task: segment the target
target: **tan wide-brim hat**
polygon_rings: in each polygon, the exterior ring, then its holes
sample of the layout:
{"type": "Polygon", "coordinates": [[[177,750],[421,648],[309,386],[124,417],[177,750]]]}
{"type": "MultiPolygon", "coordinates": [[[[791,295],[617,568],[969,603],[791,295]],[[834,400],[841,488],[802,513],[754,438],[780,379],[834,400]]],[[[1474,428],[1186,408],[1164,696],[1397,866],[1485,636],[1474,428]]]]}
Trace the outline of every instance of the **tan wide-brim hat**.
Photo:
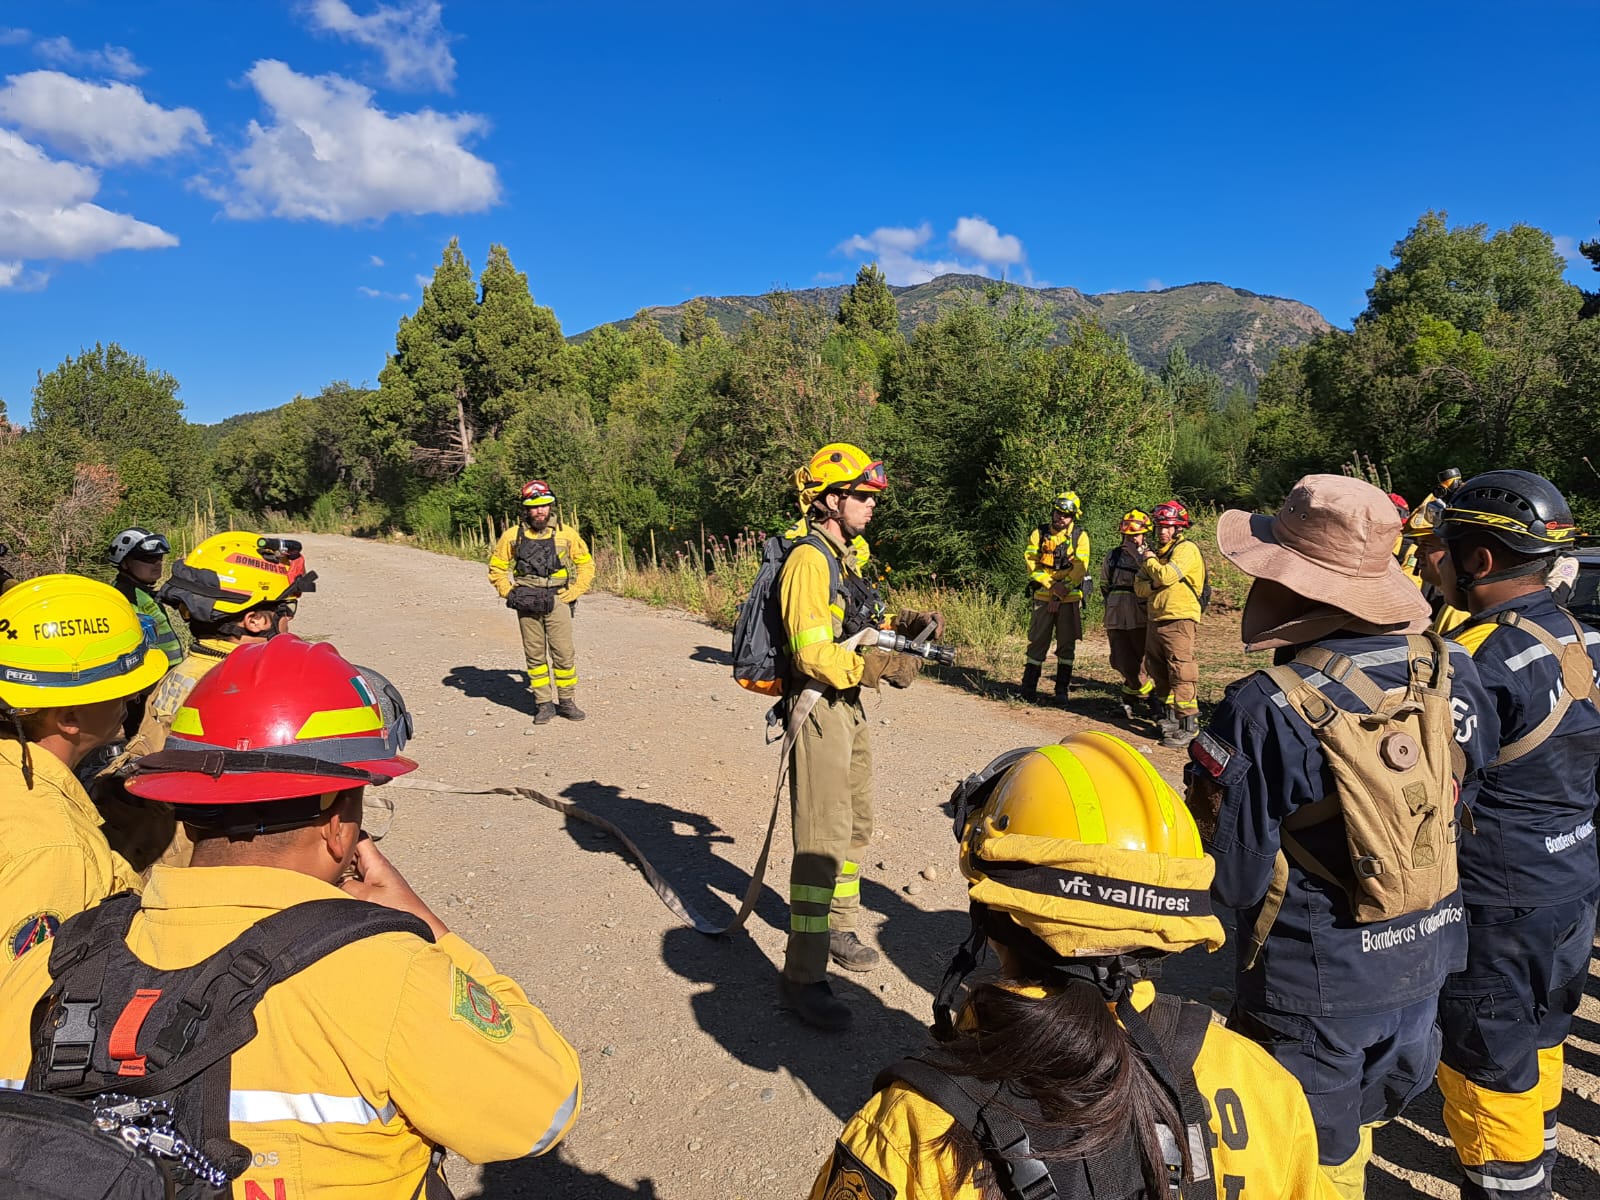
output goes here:
{"type": "Polygon", "coordinates": [[[1250,576],[1272,580],[1303,597],[1335,607],[1375,626],[1404,625],[1429,618],[1430,610],[1417,585],[1404,575],[1393,553],[1402,528],[1399,516],[1388,496],[1370,483],[1341,475],[1309,475],[1298,481],[1275,516],[1227,509],[1217,521],[1217,542],[1222,555],[1250,576]]]}

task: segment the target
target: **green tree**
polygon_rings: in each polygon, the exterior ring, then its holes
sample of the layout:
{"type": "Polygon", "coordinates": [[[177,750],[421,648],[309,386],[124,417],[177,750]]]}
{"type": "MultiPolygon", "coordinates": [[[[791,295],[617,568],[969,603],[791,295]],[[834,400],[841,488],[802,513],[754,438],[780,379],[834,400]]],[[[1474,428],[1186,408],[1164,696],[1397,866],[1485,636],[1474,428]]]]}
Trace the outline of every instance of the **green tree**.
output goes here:
{"type": "Polygon", "coordinates": [[[481,298],[472,320],[473,361],[468,380],[470,422],[480,426],[486,424],[491,435],[520,401],[534,393],[561,387],[566,375],[565,344],[558,319],[551,309],[534,304],[526,275],[516,270],[504,245],[493,244],[480,278],[481,298]]]}
{"type": "Polygon", "coordinates": [[[898,313],[894,298],[884,275],[874,262],[860,267],[854,282],[846,291],[841,300],[837,322],[847,331],[859,337],[866,337],[872,334],[893,335],[898,332],[898,313]]]}
{"type": "Polygon", "coordinates": [[[158,524],[181,516],[203,488],[205,467],[197,433],[185,418],[177,380],[114,343],[83,351],[46,374],[40,372],[33,393],[31,434],[75,461],[103,462],[120,468],[126,461],[128,474],[141,482],[137,500],[150,508],[128,515],[141,523],[158,524]]]}

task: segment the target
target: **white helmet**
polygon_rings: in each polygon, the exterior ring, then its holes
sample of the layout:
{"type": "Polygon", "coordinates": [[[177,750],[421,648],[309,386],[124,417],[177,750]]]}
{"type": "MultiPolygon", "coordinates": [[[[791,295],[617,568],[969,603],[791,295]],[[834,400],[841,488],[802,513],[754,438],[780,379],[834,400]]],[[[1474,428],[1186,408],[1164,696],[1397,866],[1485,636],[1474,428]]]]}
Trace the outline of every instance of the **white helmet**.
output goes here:
{"type": "Polygon", "coordinates": [[[115,565],[120,565],[126,556],[132,553],[148,556],[169,554],[170,549],[167,539],[161,535],[139,527],[133,527],[124,530],[116,535],[112,541],[108,556],[109,562],[115,565]]]}

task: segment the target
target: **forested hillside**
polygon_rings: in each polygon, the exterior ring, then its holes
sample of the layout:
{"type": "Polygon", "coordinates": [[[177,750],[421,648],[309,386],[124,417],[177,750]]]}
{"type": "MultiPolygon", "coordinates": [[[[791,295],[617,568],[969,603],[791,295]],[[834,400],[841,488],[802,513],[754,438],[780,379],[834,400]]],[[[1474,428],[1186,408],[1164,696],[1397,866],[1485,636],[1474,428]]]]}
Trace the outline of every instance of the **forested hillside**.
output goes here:
{"type": "MultiPolygon", "coordinates": [[[[375,389],[336,382],[274,410],[202,429],[184,421],[176,380],[114,343],[98,346],[40,376],[28,429],[0,427],[0,534],[30,566],[83,566],[121,523],[175,527],[211,505],[244,521],[267,517],[330,528],[448,536],[515,511],[516,488],[528,477],[545,477],[588,534],[637,546],[777,527],[792,514],[791,471],[822,441],[856,440],[887,461],[892,490],[872,529],[876,554],[902,578],[980,583],[1009,592],[1020,569],[1015,547],[1055,492],[1070,484],[1085,498],[1092,532],[1105,539],[1122,510],[1176,493],[1194,504],[1272,505],[1300,472],[1338,469],[1361,451],[1406,495],[1419,500],[1440,467],[1522,466],[1552,475],[1591,525],[1600,517],[1600,480],[1584,455],[1600,441],[1600,326],[1593,297],[1566,283],[1550,236],[1534,228],[1454,227],[1430,212],[1394,246],[1351,330],[1315,329],[1312,310],[1211,285],[1094,298],[959,277],[896,293],[871,266],[839,293],[771,293],[728,317],[706,300],[600,327],[571,342],[499,245],[476,274],[458,244],[447,246],[416,311],[402,319],[375,389]],[[1215,371],[1199,316],[1173,317],[1182,307],[1253,312],[1310,336],[1271,359],[1254,394],[1215,371]]],[[[1259,347],[1229,324],[1232,351],[1256,363],[1259,347]]]]}
{"type": "MultiPolygon", "coordinates": [[[[1302,344],[1331,327],[1315,309],[1296,301],[1259,295],[1218,283],[1199,283],[1150,291],[1086,294],[1072,288],[1034,288],[1010,284],[1000,304],[1030,304],[1051,321],[1050,345],[1067,341],[1076,320],[1093,315],[1111,332],[1126,338],[1134,359],[1149,370],[1160,370],[1174,347],[1182,345],[1191,363],[1217,373],[1226,386],[1240,386],[1252,391],[1280,352],[1302,344]]],[[[907,338],[951,309],[985,296],[995,283],[984,276],[945,275],[923,284],[888,288],[896,303],[899,332],[907,338]]],[[[678,337],[690,308],[714,319],[726,335],[737,334],[756,314],[771,313],[767,296],[704,297],[679,305],[643,309],[670,339],[678,337]]],[[[791,292],[797,300],[837,312],[851,286],[839,286],[791,292]]],[[[580,342],[594,333],[590,330],[572,339],[580,342]]]]}

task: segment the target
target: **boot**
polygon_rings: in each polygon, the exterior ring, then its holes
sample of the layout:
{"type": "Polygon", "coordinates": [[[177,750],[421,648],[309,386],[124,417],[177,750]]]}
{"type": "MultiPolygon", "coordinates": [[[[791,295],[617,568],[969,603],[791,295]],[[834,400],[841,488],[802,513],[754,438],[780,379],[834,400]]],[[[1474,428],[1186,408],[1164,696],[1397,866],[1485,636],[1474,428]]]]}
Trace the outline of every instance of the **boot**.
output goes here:
{"type": "Polygon", "coordinates": [[[829,950],[832,961],[844,969],[859,972],[870,971],[880,964],[880,955],[877,950],[861,942],[855,931],[834,931],[830,932],[829,950]]]}
{"type": "Polygon", "coordinates": [[[574,698],[570,696],[563,696],[556,707],[555,714],[563,718],[574,721],[583,721],[586,717],[586,713],[577,706],[574,698]]]}
{"type": "Polygon", "coordinates": [[[1179,721],[1179,715],[1175,705],[1169,703],[1164,706],[1163,714],[1156,723],[1158,733],[1164,738],[1177,728],[1179,721]]]}
{"type": "Polygon", "coordinates": [[[549,702],[538,702],[532,721],[535,726],[548,724],[553,720],[557,712],[557,706],[549,702]]]}
{"type": "Polygon", "coordinates": [[[1180,717],[1172,728],[1163,728],[1161,742],[1163,746],[1171,748],[1185,748],[1198,734],[1198,713],[1187,713],[1180,717]]]}
{"type": "Polygon", "coordinates": [[[808,983],[800,983],[780,975],[778,993],[779,1008],[796,1014],[804,1023],[826,1031],[843,1031],[851,1026],[852,1014],[849,1008],[833,994],[830,984],[825,980],[808,983]]]}
{"type": "Polygon", "coordinates": [[[1121,699],[1121,707],[1124,714],[1125,720],[1131,723],[1135,720],[1134,702],[1138,696],[1124,692],[1121,699]]]}
{"type": "Polygon", "coordinates": [[[1160,697],[1152,690],[1146,697],[1147,712],[1150,719],[1160,722],[1167,716],[1170,706],[1167,700],[1160,697]]]}
{"type": "Polygon", "coordinates": [[[1069,694],[1074,668],[1073,664],[1058,662],[1056,671],[1055,684],[1055,698],[1058,704],[1065,706],[1069,703],[1069,694]]]}
{"type": "Polygon", "coordinates": [[[1036,664],[1026,664],[1024,669],[1018,694],[1020,698],[1031,703],[1037,702],[1038,696],[1038,686],[1043,668],[1036,664]]]}

